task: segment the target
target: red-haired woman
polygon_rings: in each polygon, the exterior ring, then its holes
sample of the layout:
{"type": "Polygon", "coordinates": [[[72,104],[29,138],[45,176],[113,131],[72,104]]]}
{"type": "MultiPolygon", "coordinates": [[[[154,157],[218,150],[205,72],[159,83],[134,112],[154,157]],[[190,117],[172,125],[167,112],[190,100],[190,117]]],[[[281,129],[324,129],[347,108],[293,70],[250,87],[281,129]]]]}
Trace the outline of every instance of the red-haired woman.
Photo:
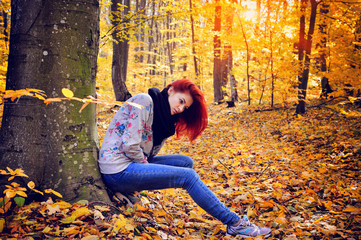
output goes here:
{"type": "Polygon", "coordinates": [[[139,94],[127,100],[142,106],[138,107],[134,104],[124,104],[115,115],[109,126],[100,151],[99,166],[105,183],[112,192],[119,192],[128,195],[136,191],[172,188],[181,188],[186,189],[195,202],[207,212],[227,225],[227,235],[250,237],[261,235],[270,235],[270,229],[259,227],[249,222],[246,216],[241,219],[238,215],[228,209],[208,188],[200,179],[198,175],[193,169],[193,159],[184,155],[156,155],[167,138],[175,134],[187,136],[191,142],[201,134],[208,124],[207,106],[203,94],[194,83],[186,79],[179,79],[170,84],[162,91],[155,88],[149,89],[148,94],[139,94]]]}

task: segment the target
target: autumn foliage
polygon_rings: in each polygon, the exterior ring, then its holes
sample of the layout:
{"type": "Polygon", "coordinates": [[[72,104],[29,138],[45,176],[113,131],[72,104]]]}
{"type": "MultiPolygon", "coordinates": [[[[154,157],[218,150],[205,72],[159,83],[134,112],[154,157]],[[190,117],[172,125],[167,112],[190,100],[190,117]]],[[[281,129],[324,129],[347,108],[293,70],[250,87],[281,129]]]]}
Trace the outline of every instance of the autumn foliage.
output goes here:
{"type": "MultiPolygon", "coordinates": [[[[209,127],[195,144],[190,144],[185,141],[170,139],[160,154],[171,154],[178,153],[192,156],[195,162],[195,168],[203,180],[227,206],[240,214],[245,214],[260,224],[271,227],[273,231],[273,239],[309,239],[356,238],[360,235],[361,209],[360,178],[359,174],[361,149],[360,143],[361,133],[361,126],[357,117],[348,117],[333,108],[322,107],[310,109],[305,117],[294,115],[288,110],[257,112],[252,109],[242,106],[230,109],[212,105],[210,109],[209,127]]],[[[1,223],[3,237],[23,238],[26,236],[34,238],[66,238],[89,239],[111,238],[136,239],[224,239],[225,227],[217,220],[211,217],[194,203],[184,190],[176,189],[142,192],[142,205],[136,205],[132,208],[99,202],[87,202],[86,200],[72,204],[62,201],[49,200],[45,202],[36,202],[13,209],[13,215],[6,218],[6,225],[3,219],[1,223]]],[[[108,122],[99,121],[100,138],[103,134],[108,122]]],[[[112,113],[99,113],[104,118],[111,119],[112,113]]],[[[13,181],[22,176],[16,176],[13,181]]]]}
{"type": "MultiPolygon", "coordinates": [[[[204,93],[209,104],[209,126],[195,144],[173,138],[168,140],[160,154],[186,154],[194,159],[195,169],[205,183],[226,205],[239,214],[246,214],[256,224],[272,228],[272,238],[288,240],[303,239],[359,239],[361,234],[361,197],[360,174],[361,160],[360,87],[361,32],[360,5],[354,1],[317,1],[318,5],[312,49],[306,102],[307,110],[305,115],[295,115],[299,66],[299,24],[301,16],[308,24],[311,13],[307,4],[301,8],[298,1],[133,1],[128,15],[110,14],[111,0],[101,1],[99,54],[97,72],[97,96],[77,96],[66,86],[51,99],[40,89],[5,90],[10,26],[10,0],[1,1],[2,10],[0,32],[0,119],[5,101],[15,103],[21,97],[35,97],[46,105],[69,101],[82,102],[79,113],[90,104],[97,104],[98,135],[101,142],[110,121],[121,103],[115,101],[111,80],[112,31],[111,18],[120,18],[119,34],[129,40],[128,74],[126,84],[130,94],[145,92],[151,87],[162,88],[175,79],[186,77],[194,80],[204,93]],[[215,36],[223,41],[217,51],[223,54],[231,49],[233,56],[232,74],[236,81],[239,100],[233,108],[213,104],[213,41],[215,36]],[[319,99],[321,92],[320,80],[323,76],[328,79],[333,91],[327,99],[319,99]],[[217,16],[222,29],[214,31],[215,9],[221,13],[217,16]],[[323,63],[328,69],[322,70],[323,63]],[[231,18],[233,24],[227,25],[231,18]]],[[[22,169],[12,169],[0,165],[0,177],[8,181],[0,195],[0,239],[9,239],[225,239],[225,226],[198,207],[184,190],[176,189],[141,192],[141,204],[126,206],[115,203],[92,202],[85,199],[75,203],[65,202],[59,193],[50,189],[38,190],[22,169]],[[29,193],[47,197],[44,201],[27,201],[29,193]]],[[[230,82],[224,81],[222,87],[226,102],[231,96],[230,82]]]]}

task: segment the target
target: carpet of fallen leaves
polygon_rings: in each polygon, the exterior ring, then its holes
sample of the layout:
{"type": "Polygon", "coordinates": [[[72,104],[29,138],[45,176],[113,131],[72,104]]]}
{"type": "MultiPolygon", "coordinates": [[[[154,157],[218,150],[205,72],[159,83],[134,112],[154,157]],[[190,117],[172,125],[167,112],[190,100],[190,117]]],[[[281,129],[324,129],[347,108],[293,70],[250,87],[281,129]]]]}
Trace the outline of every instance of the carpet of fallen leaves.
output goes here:
{"type": "MultiPolygon", "coordinates": [[[[194,158],[195,168],[207,186],[230,208],[241,215],[246,214],[258,225],[272,227],[272,239],[294,240],[299,239],[361,239],[361,183],[360,179],[361,155],[361,127],[360,118],[346,117],[337,111],[326,107],[312,108],[303,116],[294,115],[294,110],[287,110],[256,112],[241,106],[226,109],[224,105],[211,105],[209,126],[199,140],[194,144],[172,138],[168,142],[160,154],[185,154],[194,158]]],[[[62,201],[54,203],[50,200],[42,203],[35,202],[18,210],[0,236],[4,239],[142,239],[231,239],[225,236],[225,226],[198,207],[187,194],[184,189],[169,189],[142,193],[142,205],[131,207],[116,207],[109,204],[83,201],[72,204],[62,201]]],[[[99,119],[99,132],[102,137],[113,113],[109,111],[103,112],[99,119]]]]}

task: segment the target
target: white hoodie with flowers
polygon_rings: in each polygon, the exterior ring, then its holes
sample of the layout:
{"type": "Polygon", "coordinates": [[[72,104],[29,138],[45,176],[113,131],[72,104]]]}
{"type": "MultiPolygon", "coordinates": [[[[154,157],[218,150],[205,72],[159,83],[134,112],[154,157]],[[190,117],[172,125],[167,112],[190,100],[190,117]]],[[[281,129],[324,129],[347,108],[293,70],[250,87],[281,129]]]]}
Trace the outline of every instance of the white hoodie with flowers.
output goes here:
{"type": "MultiPolygon", "coordinates": [[[[157,153],[153,150],[153,136],[151,127],[153,120],[153,100],[148,94],[142,93],[131,98],[126,102],[132,102],[140,105],[143,107],[139,107],[124,103],[114,116],[108,128],[99,153],[99,160],[98,160],[101,173],[106,174],[112,174],[120,172],[127,168],[132,162],[147,163],[147,159],[151,154],[154,155],[157,153]]],[[[160,147],[157,148],[159,152],[160,147]]]]}

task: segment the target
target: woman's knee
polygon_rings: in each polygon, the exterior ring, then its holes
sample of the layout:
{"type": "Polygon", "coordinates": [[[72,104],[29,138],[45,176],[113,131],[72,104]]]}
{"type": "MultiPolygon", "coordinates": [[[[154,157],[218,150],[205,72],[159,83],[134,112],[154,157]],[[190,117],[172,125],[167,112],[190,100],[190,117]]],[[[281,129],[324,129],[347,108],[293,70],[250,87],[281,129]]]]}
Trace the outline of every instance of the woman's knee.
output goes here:
{"type": "Polygon", "coordinates": [[[182,155],[182,161],[184,162],[185,166],[185,167],[192,168],[193,168],[194,163],[192,158],[188,156],[184,155],[182,155]]]}
{"type": "Polygon", "coordinates": [[[188,168],[183,170],[183,184],[182,188],[187,189],[191,187],[200,179],[198,173],[193,169],[188,168]]]}

